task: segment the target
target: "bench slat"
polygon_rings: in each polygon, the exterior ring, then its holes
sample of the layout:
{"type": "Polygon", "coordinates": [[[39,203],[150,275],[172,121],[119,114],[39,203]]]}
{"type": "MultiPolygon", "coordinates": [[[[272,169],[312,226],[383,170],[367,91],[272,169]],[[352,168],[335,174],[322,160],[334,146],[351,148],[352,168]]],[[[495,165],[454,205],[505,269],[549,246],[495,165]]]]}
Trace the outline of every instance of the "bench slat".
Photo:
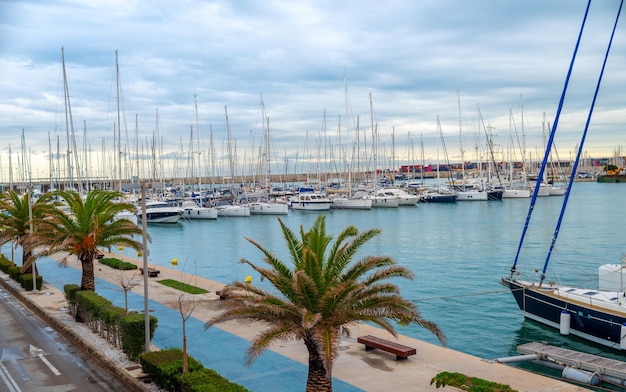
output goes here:
{"type": "Polygon", "coordinates": [[[367,351],[375,349],[378,349],[389,352],[396,355],[396,360],[403,360],[408,358],[408,356],[416,354],[416,349],[411,347],[400,344],[396,342],[391,341],[370,335],[366,335],[357,338],[357,342],[364,344],[367,351]]]}

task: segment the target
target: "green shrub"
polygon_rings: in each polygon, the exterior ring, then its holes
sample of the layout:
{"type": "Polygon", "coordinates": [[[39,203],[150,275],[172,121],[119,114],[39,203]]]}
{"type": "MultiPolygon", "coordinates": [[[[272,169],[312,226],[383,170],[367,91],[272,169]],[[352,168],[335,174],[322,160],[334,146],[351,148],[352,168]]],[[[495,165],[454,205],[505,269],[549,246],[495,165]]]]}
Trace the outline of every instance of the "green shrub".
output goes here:
{"type": "Polygon", "coordinates": [[[15,281],[19,281],[19,277],[21,272],[21,268],[16,266],[11,266],[13,267],[9,267],[7,272],[11,278],[12,279],[15,281]]]}
{"type": "Polygon", "coordinates": [[[131,270],[139,268],[134,264],[127,262],[121,260],[116,258],[104,258],[99,260],[99,262],[112,268],[122,270],[131,270]]]}
{"type": "Polygon", "coordinates": [[[14,263],[12,262],[3,255],[0,255],[0,270],[4,272],[4,273],[8,273],[10,267],[15,267],[14,263]]]}
{"type": "MultiPolygon", "coordinates": [[[[122,349],[132,361],[136,360],[141,353],[145,351],[145,316],[142,314],[133,313],[125,316],[120,319],[120,330],[122,349]]],[[[150,340],[152,340],[158,321],[156,317],[150,315],[150,340]]]]}
{"type": "Polygon", "coordinates": [[[464,391],[475,392],[517,392],[508,385],[493,382],[474,377],[470,377],[460,373],[452,372],[441,372],[432,379],[430,383],[431,385],[435,384],[436,388],[443,387],[449,385],[460,389],[464,391]]]}
{"type": "MultiPolygon", "coordinates": [[[[17,280],[24,289],[28,291],[32,291],[33,289],[33,279],[32,274],[22,274],[20,275],[19,275],[17,280]]],[[[42,286],[43,281],[43,277],[41,275],[37,275],[36,277],[37,283],[36,281],[37,289],[38,290],[40,290],[42,286]]]]}
{"type": "Polygon", "coordinates": [[[101,319],[104,310],[112,305],[110,301],[90,290],[76,291],[75,296],[77,303],[77,315],[82,319],[88,321],[95,319],[101,319]]]}
{"type": "MultiPolygon", "coordinates": [[[[147,353],[140,355],[140,363],[142,367],[142,371],[147,374],[159,385],[164,389],[171,390],[180,391],[181,389],[179,378],[182,373],[182,350],[178,348],[171,348],[147,353]]],[[[188,355],[188,372],[194,372],[203,368],[202,364],[192,357],[188,355]]]]}
{"type": "Polygon", "coordinates": [[[203,368],[202,369],[190,372],[179,376],[182,392],[249,392],[249,390],[238,384],[231,382],[219,374],[215,370],[203,368]]]}
{"type": "Polygon", "coordinates": [[[68,303],[68,307],[70,315],[76,318],[77,312],[77,306],[76,293],[80,290],[80,286],[76,284],[67,284],[62,288],[64,288],[65,296],[68,303]]]}

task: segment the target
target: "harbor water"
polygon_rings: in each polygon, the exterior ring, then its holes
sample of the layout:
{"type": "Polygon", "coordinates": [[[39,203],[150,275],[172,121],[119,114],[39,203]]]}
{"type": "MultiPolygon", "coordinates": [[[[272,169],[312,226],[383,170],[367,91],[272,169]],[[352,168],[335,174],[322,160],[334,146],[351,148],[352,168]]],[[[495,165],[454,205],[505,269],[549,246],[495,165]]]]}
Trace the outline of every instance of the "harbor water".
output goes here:
{"type": "MultiPolygon", "coordinates": [[[[492,359],[516,354],[515,347],[529,341],[542,341],[582,351],[623,359],[623,355],[572,337],[561,337],[558,332],[530,321],[525,321],[510,292],[499,284],[499,279],[510,273],[528,211],[530,199],[505,199],[500,201],[441,203],[420,203],[415,207],[383,208],[366,211],[334,210],[323,212],[291,211],[280,219],[294,232],[309,228],[320,214],[326,214],[327,232],[335,235],[350,224],[361,230],[380,228],[382,233],[366,244],[356,258],[371,255],[388,255],[411,270],[415,276],[413,280],[396,280],[402,296],[414,302],[425,319],[435,322],[447,336],[449,348],[487,359],[492,359]]],[[[288,258],[277,216],[252,216],[243,218],[222,218],[206,221],[183,221],[177,224],[149,225],[148,231],[153,240],[149,245],[149,262],[226,283],[251,277],[254,284],[264,285],[249,267],[238,262],[242,257],[258,264],[263,263],[261,252],[245,239],[253,239],[287,262],[288,258]]],[[[626,246],[623,227],[626,217],[623,199],[626,189],[620,184],[581,183],[574,184],[557,243],[549,264],[546,281],[597,288],[598,266],[608,263],[619,263],[626,246]]],[[[547,251],[564,196],[550,196],[537,199],[517,268],[525,276],[539,276],[545,262],[547,251]]],[[[426,330],[415,326],[398,327],[398,333],[438,344],[436,338],[426,330]]],[[[39,262],[43,277],[55,275],[56,263],[39,262]]],[[[112,250],[136,257],[134,250],[112,250]]]]}

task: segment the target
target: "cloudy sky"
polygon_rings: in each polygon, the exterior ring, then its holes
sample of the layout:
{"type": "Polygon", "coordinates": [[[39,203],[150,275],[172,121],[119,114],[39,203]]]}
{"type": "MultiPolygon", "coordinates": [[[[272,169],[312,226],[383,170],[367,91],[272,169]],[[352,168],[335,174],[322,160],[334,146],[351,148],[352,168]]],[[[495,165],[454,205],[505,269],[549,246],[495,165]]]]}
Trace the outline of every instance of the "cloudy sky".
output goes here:
{"type": "MultiPolygon", "coordinates": [[[[220,160],[228,152],[227,111],[238,172],[253,164],[262,148],[263,129],[261,95],[269,122],[273,157],[288,164],[288,171],[304,171],[303,161],[317,159],[350,161],[358,135],[360,155],[371,158],[372,139],[376,139],[378,166],[407,164],[421,158],[422,144],[426,163],[444,159],[439,127],[450,161],[460,161],[462,148],[465,160],[476,160],[476,146],[485,145],[485,128],[491,131],[497,155],[512,149],[520,160],[519,140],[525,140],[528,157],[533,158],[542,152],[544,120],[552,124],[587,3],[583,0],[421,0],[215,1],[107,0],[23,1],[0,0],[0,157],[2,181],[7,181],[10,165],[17,173],[31,161],[32,177],[47,177],[51,162],[63,172],[67,150],[95,175],[111,168],[116,141],[118,82],[120,87],[122,149],[125,157],[148,156],[156,136],[158,158],[181,167],[191,149],[209,156],[209,139],[213,138],[215,157],[220,160]],[[73,126],[67,125],[61,53],[63,47],[73,126]],[[74,129],[74,142],[69,148],[66,135],[74,129]],[[115,75],[118,50],[119,80],[115,75]]],[[[562,160],[573,154],[580,139],[619,4],[618,0],[593,1],[559,125],[556,147],[562,160]]],[[[625,143],[626,35],[623,19],[617,30],[585,147],[589,156],[610,156],[625,143]]]]}

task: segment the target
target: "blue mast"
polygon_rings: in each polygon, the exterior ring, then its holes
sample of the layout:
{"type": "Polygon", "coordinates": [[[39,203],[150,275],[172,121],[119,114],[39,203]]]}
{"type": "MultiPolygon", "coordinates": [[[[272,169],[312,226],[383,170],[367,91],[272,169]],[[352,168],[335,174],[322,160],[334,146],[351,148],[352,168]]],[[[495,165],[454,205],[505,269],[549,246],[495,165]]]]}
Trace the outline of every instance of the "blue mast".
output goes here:
{"type": "Polygon", "coordinates": [[[579,33],[577,41],[571,60],[561,96],[551,131],[547,143],[544,155],[533,192],[528,212],[516,254],[513,266],[511,268],[511,279],[515,272],[519,257],[535,205],[537,197],[550,153],[564,101],[577,53],[579,48],[591,3],[591,0],[589,0],[586,9],[579,33]]]}
{"type": "Polygon", "coordinates": [[[611,35],[605,54],[602,67],[598,79],[590,108],[575,160],[570,176],[567,189],[565,194],[564,199],[552,240],[543,268],[539,284],[540,288],[543,282],[550,258],[556,242],[567,204],[574,179],[583,149],[584,144],[595,105],[609,54],[623,5],[623,0],[621,0],[620,4],[611,35]]]}

